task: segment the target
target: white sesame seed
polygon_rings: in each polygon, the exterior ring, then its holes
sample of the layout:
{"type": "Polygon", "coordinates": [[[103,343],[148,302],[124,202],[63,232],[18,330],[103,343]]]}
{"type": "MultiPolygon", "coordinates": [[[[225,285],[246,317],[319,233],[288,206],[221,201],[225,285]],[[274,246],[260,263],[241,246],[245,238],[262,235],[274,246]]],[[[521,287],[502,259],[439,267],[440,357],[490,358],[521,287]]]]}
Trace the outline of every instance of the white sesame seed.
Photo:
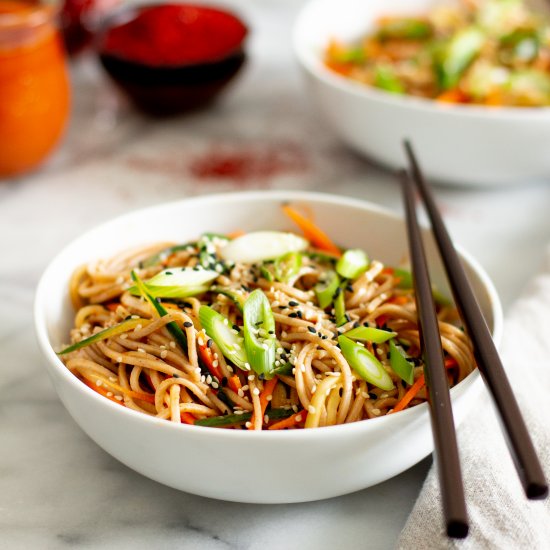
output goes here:
{"type": "Polygon", "coordinates": [[[248,391],[249,387],[249,385],[247,384],[242,386],[243,391],[248,391]]]}
{"type": "Polygon", "coordinates": [[[380,409],[376,408],[373,408],[372,411],[372,413],[377,415],[380,414],[381,410],[380,412],[380,409]]]}
{"type": "Polygon", "coordinates": [[[253,394],[257,396],[260,395],[260,390],[258,388],[254,388],[253,393],[253,394]]]}
{"type": "Polygon", "coordinates": [[[244,366],[246,370],[251,370],[251,367],[249,363],[247,361],[244,366]]]}
{"type": "Polygon", "coordinates": [[[234,411],[235,414],[240,415],[244,414],[244,410],[236,409],[234,411]]]}
{"type": "Polygon", "coordinates": [[[136,326],[134,330],[134,332],[137,332],[142,329],[142,325],[140,324],[136,325],[136,326]]]}
{"type": "Polygon", "coordinates": [[[208,375],[206,378],[206,383],[210,385],[212,383],[212,379],[213,380],[211,375],[208,375]]]}
{"type": "Polygon", "coordinates": [[[266,401],[272,401],[273,396],[272,395],[268,395],[266,398],[266,401]]]}
{"type": "Polygon", "coordinates": [[[363,399],[368,399],[369,397],[368,393],[366,392],[361,392],[361,397],[365,398],[363,399]]]}
{"type": "Polygon", "coordinates": [[[306,369],[305,365],[301,365],[300,367],[300,371],[303,373],[307,372],[306,371],[306,369]]]}
{"type": "Polygon", "coordinates": [[[172,348],[176,348],[176,343],[174,341],[170,341],[169,346],[172,348]]]}
{"type": "Polygon", "coordinates": [[[203,347],[205,344],[203,339],[201,338],[199,338],[197,339],[199,346],[203,347]]]}
{"type": "Polygon", "coordinates": [[[248,378],[249,381],[253,381],[255,380],[255,376],[253,375],[249,375],[248,378]]]}
{"type": "Polygon", "coordinates": [[[122,401],[123,399],[123,397],[119,395],[115,395],[114,397],[119,401],[122,401]]]}
{"type": "Polygon", "coordinates": [[[234,371],[234,370],[230,365],[226,365],[226,367],[228,371],[228,372],[233,373],[234,371]]]}
{"type": "Polygon", "coordinates": [[[144,349],[143,348],[139,348],[136,350],[140,353],[146,354],[144,353],[146,353],[144,349]]]}
{"type": "Polygon", "coordinates": [[[308,412],[312,414],[315,414],[316,410],[314,406],[310,404],[308,407],[308,412]]]}
{"type": "Polygon", "coordinates": [[[269,417],[266,413],[264,416],[264,423],[266,423],[266,425],[269,421],[269,417]]]}
{"type": "Polygon", "coordinates": [[[163,350],[162,352],[161,350],[160,357],[164,359],[165,358],[167,357],[168,353],[168,351],[167,350],[163,350]]]}
{"type": "Polygon", "coordinates": [[[113,382],[116,382],[117,380],[117,378],[113,376],[109,377],[109,380],[113,382]]]}
{"type": "Polygon", "coordinates": [[[246,428],[251,428],[252,426],[251,422],[246,422],[245,425],[246,428]]]}
{"type": "Polygon", "coordinates": [[[244,395],[244,391],[241,387],[240,389],[239,387],[238,392],[239,397],[243,397],[244,395]]]}
{"type": "Polygon", "coordinates": [[[295,419],[298,423],[302,421],[302,417],[301,415],[297,415],[295,419]]]}
{"type": "Polygon", "coordinates": [[[215,389],[219,388],[219,384],[215,381],[212,381],[212,384],[211,384],[214,389],[215,389]]]}
{"type": "MultiPolygon", "coordinates": [[[[139,316],[137,315],[133,315],[132,314],[131,319],[139,319],[139,316]]],[[[138,326],[140,326],[139,324],[138,326]]]]}
{"type": "Polygon", "coordinates": [[[201,382],[204,383],[205,383],[206,379],[206,378],[203,374],[201,377],[201,382]]]}
{"type": "Polygon", "coordinates": [[[113,392],[110,392],[110,391],[106,393],[107,397],[111,397],[113,396],[113,392]]]}
{"type": "Polygon", "coordinates": [[[295,403],[294,405],[292,405],[291,409],[292,407],[292,409],[295,413],[298,412],[298,407],[295,403]]]}
{"type": "Polygon", "coordinates": [[[218,367],[219,363],[218,360],[214,360],[212,363],[213,367],[218,367]]]}
{"type": "Polygon", "coordinates": [[[224,318],[223,322],[227,327],[229,324],[229,322],[227,318],[224,318]]]}
{"type": "Polygon", "coordinates": [[[122,356],[118,356],[116,360],[116,361],[120,363],[120,361],[121,363],[123,359],[122,356]]]}
{"type": "Polygon", "coordinates": [[[102,385],[102,384],[101,380],[96,380],[95,384],[97,385],[95,386],[101,387],[102,385]]]}

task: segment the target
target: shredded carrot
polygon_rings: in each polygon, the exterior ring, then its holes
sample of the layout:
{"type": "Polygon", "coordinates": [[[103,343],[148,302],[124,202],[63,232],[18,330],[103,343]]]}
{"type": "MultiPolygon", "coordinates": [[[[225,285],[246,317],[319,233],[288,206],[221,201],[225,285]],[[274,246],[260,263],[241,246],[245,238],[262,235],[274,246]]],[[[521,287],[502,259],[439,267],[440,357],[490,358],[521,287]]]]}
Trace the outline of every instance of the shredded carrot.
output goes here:
{"type": "Polygon", "coordinates": [[[120,302],[113,302],[112,303],[108,303],[105,307],[109,310],[113,312],[115,312],[118,307],[120,306],[120,302]]]}
{"type": "Polygon", "coordinates": [[[82,381],[89,387],[93,390],[110,400],[120,405],[124,405],[124,403],[118,400],[113,396],[106,395],[112,392],[109,392],[102,387],[98,386],[90,381],[82,377],[82,381]]]}
{"type": "Polygon", "coordinates": [[[468,98],[461,90],[457,89],[452,89],[444,92],[437,97],[436,100],[441,102],[448,103],[468,103],[468,98]]]}
{"type": "Polygon", "coordinates": [[[236,230],[234,231],[227,234],[227,235],[230,239],[234,239],[238,237],[242,236],[246,234],[246,232],[242,230],[236,230]]]}
{"type": "Polygon", "coordinates": [[[182,412],[181,415],[181,422],[187,424],[193,425],[195,422],[196,418],[190,413],[186,412],[182,412]]]}
{"type": "MultiPolygon", "coordinates": [[[[423,374],[422,374],[407,391],[401,399],[395,406],[389,414],[395,413],[400,411],[407,407],[414,397],[415,397],[425,384],[425,378],[423,374]]],[[[457,365],[457,361],[453,358],[447,358],[444,363],[445,368],[449,369],[457,365]]]]}
{"type": "Polygon", "coordinates": [[[298,424],[304,423],[307,417],[307,413],[302,410],[287,418],[275,423],[268,427],[268,430],[277,430],[294,427],[298,424]]]}
{"type": "Polygon", "coordinates": [[[408,303],[409,303],[409,298],[406,296],[394,296],[387,302],[392,303],[398,305],[404,305],[408,303]]]}
{"type": "Polygon", "coordinates": [[[310,220],[288,205],[284,205],[282,208],[286,215],[301,229],[305,236],[315,248],[331,253],[338,257],[342,255],[340,250],[325,233],[310,220]]]}
{"type": "MultiPolygon", "coordinates": [[[[272,396],[273,392],[278,381],[278,377],[274,376],[272,379],[268,380],[264,383],[264,387],[262,391],[259,396],[261,409],[262,421],[269,401],[268,397],[272,396]]],[[[250,422],[249,429],[253,429],[255,421],[255,415],[253,412],[250,422]]]]}
{"type": "Polygon", "coordinates": [[[129,396],[130,397],[144,401],[154,404],[155,400],[154,395],[146,393],[138,392],[128,389],[123,388],[118,384],[105,379],[102,379],[103,384],[108,386],[119,392],[129,396]]]}
{"type": "Polygon", "coordinates": [[[204,364],[213,376],[215,376],[221,382],[223,375],[219,367],[214,365],[214,358],[211,349],[207,346],[208,336],[205,342],[204,338],[197,340],[197,348],[201,359],[204,364]],[[203,344],[201,346],[199,340],[203,340],[203,344]]]}
{"type": "Polygon", "coordinates": [[[401,399],[395,406],[388,414],[391,414],[402,410],[407,407],[414,397],[415,397],[425,384],[425,378],[423,374],[422,374],[407,391],[401,399]]]}
{"type": "Polygon", "coordinates": [[[385,315],[379,315],[375,320],[376,325],[379,327],[383,327],[387,322],[389,318],[385,315]]]}
{"type": "Polygon", "coordinates": [[[236,394],[242,387],[242,385],[238,375],[234,374],[228,380],[228,385],[232,391],[233,390],[236,394]]]}

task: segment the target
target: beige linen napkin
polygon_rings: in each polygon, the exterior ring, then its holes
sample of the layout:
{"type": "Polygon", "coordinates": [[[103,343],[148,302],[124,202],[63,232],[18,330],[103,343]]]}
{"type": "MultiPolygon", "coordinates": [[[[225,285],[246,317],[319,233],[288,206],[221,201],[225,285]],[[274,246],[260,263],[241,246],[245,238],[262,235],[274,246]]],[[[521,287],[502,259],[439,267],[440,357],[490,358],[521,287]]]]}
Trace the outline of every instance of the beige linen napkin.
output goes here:
{"type": "MultiPolygon", "coordinates": [[[[397,543],[398,550],[446,549],[469,550],[491,549],[514,550],[518,549],[539,550],[550,550],[550,497],[543,501],[528,501],[525,497],[509,454],[492,404],[486,394],[458,429],[458,439],[471,530],[467,539],[460,541],[450,541],[444,534],[438,478],[434,466],[430,471],[418,499],[397,543]]],[[[550,254],[545,269],[531,284],[510,312],[505,322],[503,341],[500,350],[511,383],[548,479],[550,479],[550,254]]]]}

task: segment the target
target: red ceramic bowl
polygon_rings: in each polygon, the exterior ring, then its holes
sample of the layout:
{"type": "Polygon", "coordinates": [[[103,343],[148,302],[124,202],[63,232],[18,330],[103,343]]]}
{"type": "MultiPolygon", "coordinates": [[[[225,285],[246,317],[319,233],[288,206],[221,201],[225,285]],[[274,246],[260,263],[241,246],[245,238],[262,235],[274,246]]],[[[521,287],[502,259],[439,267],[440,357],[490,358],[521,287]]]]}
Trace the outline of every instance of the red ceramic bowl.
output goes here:
{"type": "Polygon", "coordinates": [[[247,27],[236,15],[219,8],[186,4],[155,4],[129,7],[116,12],[105,23],[97,39],[96,46],[101,64],[112,79],[140,110],[152,115],[170,115],[205,106],[214,100],[239,71],[245,60],[244,44],[247,34],[247,27]]]}

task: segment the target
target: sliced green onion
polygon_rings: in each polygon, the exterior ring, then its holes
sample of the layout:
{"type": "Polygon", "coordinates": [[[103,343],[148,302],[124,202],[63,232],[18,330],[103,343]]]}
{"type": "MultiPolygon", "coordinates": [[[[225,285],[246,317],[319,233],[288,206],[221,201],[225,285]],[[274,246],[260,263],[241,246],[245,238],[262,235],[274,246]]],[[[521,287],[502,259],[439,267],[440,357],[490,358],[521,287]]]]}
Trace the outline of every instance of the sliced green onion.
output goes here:
{"type": "Polygon", "coordinates": [[[61,355],[67,354],[95,343],[126,332],[133,329],[138,325],[143,323],[145,319],[139,318],[135,319],[131,318],[132,319],[127,319],[118,324],[98,332],[89,337],[71,345],[56,354],[61,355]]]}
{"type": "Polygon", "coordinates": [[[268,299],[260,289],[256,289],[249,296],[245,302],[243,311],[244,329],[244,342],[249,364],[254,371],[258,374],[262,374],[267,378],[272,378],[276,353],[275,322],[268,299]]]}
{"type": "Polygon", "coordinates": [[[226,358],[242,370],[249,370],[248,360],[246,352],[244,348],[244,339],[241,332],[234,329],[230,324],[228,319],[208,306],[202,305],[199,310],[199,319],[203,328],[208,336],[214,341],[226,358]]]}
{"type": "Polygon", "coordinates": [[[298,274],[302,264],[302,254],[298,252],[290,252],[276,259],[274,265],[274,276],[279,282],[286,283],[293,277],[298,274]]]}
{"type": "Polygon", "coordinates": [[[336,263],[336,270],[338,274],[347,279],[355,279],[365,271],[370,263],[368,257],[361,249],[348,249],[336,263]]]}
{"type": "Polygon", "coordinates": [[[294,367],[292,364],[287,362],[282,365],[278,367],[274,368],[273,373],[275,375],[286,375],[291,374],[294,367]]]}
{"type": "Polygon", "coordinates": [[[319,306],[324,309],[330,305],[339,286],[340,280],[336,272],[328,270],[314,288],[319,306]]]}
{"type": "Polygon", "coordinates": [[[364,346],[356,343],[342,335],[338,337],[338,342],[345,359],[360,377],[369,383],[383,390],[388,391],[394,388],[393,381],[383,366],[374,355],[369,352],[364,346]]]}
{"type": "Polygon", "coordinates": [[[388,341],[397,336],[397,332],[388,331],[376,328],[362,326],[349,330],[343,335],[352,340],[366,341],[378,344],[388,341]]]}
{"type": "MultiPolygon", "coordinates": [[[[188,267],[182,268],[171,268],[163,270],[144,283],[149,294],[155,298],[185,298],[206,292],[208,289],[208,284],[220,275],[216,271],[204,269],[196,269],[188,267]]],[[[136,285],[127,290],[132,294],[137,295],[141,294],[136,285]]]]}
{"type": "Polygon", "coordinates": [[[334,300],[334,306],[336,322],[337,326],[341,326],[349,321],[348,317],[346,316],[344,291],[340,286],[337,290],[337,294],[334,300]]]}
{"type": "Polygon", "coordinates": [[[322,263],[326,263],[335,264],[339,258],[338,257],[325,252],[315,251],[306,251],[302,254],[318,262],[322,263]]]}
{"type": "Polygon", "coordinates": [[[407,360],[405,353],[400,346],[396,345],[392,339],[389,344],[390,348],[390,364],[394,372],[403,380],[408,384],[412,385],[414,381],[414,364],[407,360]]]}
{"type": "Polygon", "coordinates": [[[230,241],[232,239],[226,235],[218,233],[208,232],[206,232],[201,235],[201,239],[206,240],[213,241],[211,240],[217,239],[226,241],[230,241]]]}
{"type": "Polygon", "coordinates": [[[290,252],[299,252],[305,250],[309,244],[307,240],[292,233],[272,231],[260,231],[245,234],[229,242],[226,246],[221,249],[220,254],[224,259],[238,263],[255,263],[267,260],[273,260],[290,252]]]}
{"type": "Polygon", "coordinates": [[[432,33],[432,27],[428,21],[422,19],[407,17],[391,19],[381,24],[377,33],[378,37],[382,40],[401,39],[415,40],[424,39],[430,37],[432,33]]]}
{"type": "MultiPolygon", "coordinates": [[[[251,419],[253,413],[249,412],[246,412],[242,414],[233,414],[214,417],[209,417],[201,419],[197,419],[193,425],[211,427],[226,426],[236,424],[243,424],[251,419]]],[[[292,416],[295,412],[291,409],[278,408],[266,411],[266,414],[269,416],[270,420],[276,420],[286,418],[292,416]]]]}
{"type": "Polygon", "coordinates": [[[260,272],[262,276],[263,277],[269,282],[273,282],[274,280],[274,275],[269,269],[266,265],[261,265],[260,268],[260,272]]]}
{"type": "Polygon", "coordinates": [[[245,300],[244,296],[238,292],[227,288],[221,287],[212,287],[208,290],[214,293],[221,294],[230,299],[234,303],[238,310],[242,313],[245,300]]]}
{"type": "MultiPolygon", "coordinates": [[[[131,275],[140,293],[158,313],[160,317],[167,315],[168,313],[161,303],[151,296],[144,282],[140,278],[134,270],[132,270],[131,275]]],[[[166,325],[168,330],[184,351],[187,351],[187,339],[185,334],[178,324],[173,321],[166,325]]]]}
{"type": "MultiPolygon", "coordinates": [[[[404,289],[413,289],[413,285],[412,274],[408,271],[404,269],[400,268],[394,268],[393,273],[394,277],[398,279],[397,288],[404,289]]],[[[434,299],[437,304],[444,306],[449,306],[452,304],[451,300],[444,295],[439,291],[432,284],[432,294],[434,299]]]]}
{"type": "Polygon", "coordinates": [[[403,83],[393,68],[387,65],[380,65],[375,68],[374,79],[374,86],[391,93],[398,94],[405,94],[406,89],[403,83]]]}
{"type": "Polygon", "coordinates": [[[457,85],[464,72],[473,60],[477,57],[484,45],[486,38],[482,30],[474,26],[469,26],[455,33],[440,53],[437,65],[436,66],[441,87],[445,90],[453,88],[457,85]]]}

